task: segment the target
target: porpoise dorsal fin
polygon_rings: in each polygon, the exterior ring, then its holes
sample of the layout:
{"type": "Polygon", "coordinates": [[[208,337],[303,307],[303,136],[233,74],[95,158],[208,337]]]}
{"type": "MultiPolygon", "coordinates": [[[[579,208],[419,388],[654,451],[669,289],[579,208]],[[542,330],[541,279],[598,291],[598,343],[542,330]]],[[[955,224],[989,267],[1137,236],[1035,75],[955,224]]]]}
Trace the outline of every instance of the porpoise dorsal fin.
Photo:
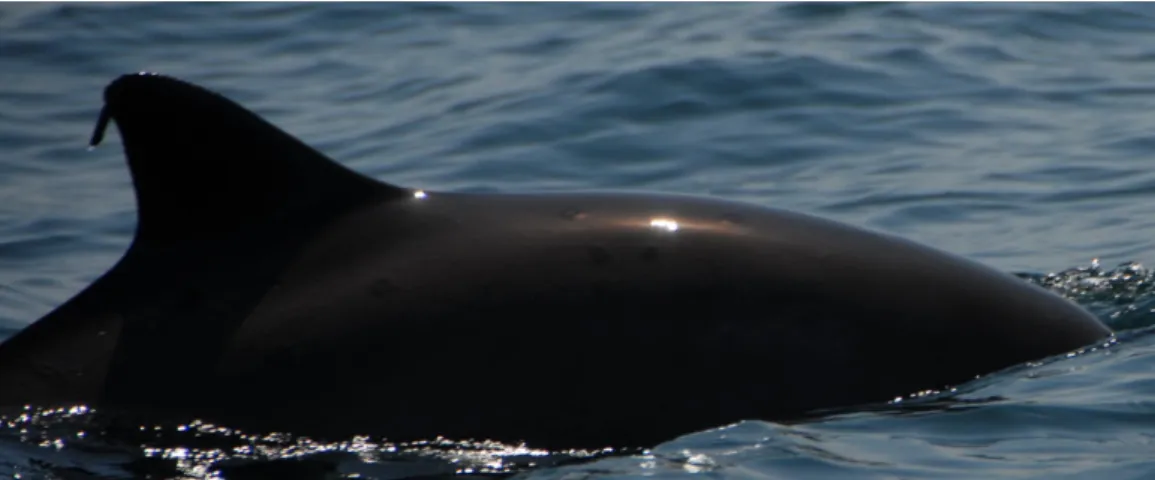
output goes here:
{"type": "Polygon", "coordinates": [[[352,172],[225,97],[180,80],[154,74],[136,74],[119,77],[104,90],[105,105],[92,140],[100,141],[101,125],[113,120],[120,132],[137,199],[138,225],[132,246],[115,269],[93,286],[118,291],[95,309],[115,312],[122,321],[101,394],[103,404],[147,405],[170,397],[185,402],[208,404],[213,399],[191,394],[179,395],[189,378],[213,372],[196,359],[215,359],[295,254],[297,249],[328,222],[360,206],[387,198],[412,197],[412,192],[352,172]],[[165,369],[184,373],[167,379],[165,369]]]}
{"type": "Polygon", "coordinates": [[[92,139],[93,145],[99,143],[109,119],[115,122],[122,139],[135,190],[139,219],[134,246],[166,246],[188,239],[224,233],[280,215],[316,214],[325,211],[343,210],[375,196],[407,196],[407,190],[381,183],[344,167],[227,98],[197,86],[163,75],[141,73],[125,75],[112,82],[104,91],[105,104],[92,139]]]}
{"type": "Polygon", "coordinates": [[[302,244],[330,220],[373,200],[412,196],[412,191],[382,183],[345,168],[225,97],[174,78],[151,74],[129,74],[114,80],[104,91],[105,104],[90,143],[99,144],[109,121],[117,123],[134,185],[138,211],[138,226],[131,246],[119,263],[80,293],[5,342],[0,351],[0,407],[40,402],[147,402],[184,388],[178,375],[164,374],[163,368],[189,375],[206,370],[196,362],[220,350],[302,244]]]}

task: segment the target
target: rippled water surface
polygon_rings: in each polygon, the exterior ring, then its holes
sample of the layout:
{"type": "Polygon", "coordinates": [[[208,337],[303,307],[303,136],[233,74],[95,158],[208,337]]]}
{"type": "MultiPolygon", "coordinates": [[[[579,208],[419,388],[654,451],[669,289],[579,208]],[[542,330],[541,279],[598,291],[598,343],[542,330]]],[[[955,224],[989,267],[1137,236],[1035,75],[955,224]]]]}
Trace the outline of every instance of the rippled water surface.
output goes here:
{"type": "Polygon", "coordinates": [[[0,474],[26,478],[183,477],[200,478],[390,478],[514,471],[531,478],[617,478],[709,475],[722,478],[1151,478],[1155,473],[1155,342],[1144,330],[1155,322],[1152,274],[1139,263],[1155,258],[1155,5],[1139,4],[246,4],[0,4],[0,339],[25,326],[87,285],[124,253],[136,221],[130,183],[116,135],[94,152],[85,151],[104,85],[121,73],[145,70],[167,73],[222,92],[356,170],[398,184],[441,190],[497,191],[623,189],[709,195],[798,210],[904,236],[979,260],[1059,291],[1087,306],[1121,332],[1117,341],[1064,357],[1017,367],[940,394],[786,425],[754,421],[686,435],[645,452],[538,452],[514,446],[442,443],[393,445],[369,438],[324,445],[286,433],[261,436],[201,424],[154,426],[133,432],[93,429],[91,411],[30,411],[7,416],[0,430],[0,474]]]}

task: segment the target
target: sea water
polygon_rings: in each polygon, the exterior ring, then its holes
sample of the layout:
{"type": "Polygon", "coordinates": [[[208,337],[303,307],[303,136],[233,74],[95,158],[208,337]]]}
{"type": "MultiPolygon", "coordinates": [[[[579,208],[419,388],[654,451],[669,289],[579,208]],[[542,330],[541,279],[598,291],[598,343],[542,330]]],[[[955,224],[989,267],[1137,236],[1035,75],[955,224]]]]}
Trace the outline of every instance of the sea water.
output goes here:
{"type": "Polygon", "coordinates": [[[644,452],[541,452],[519,446],[437,440],[400,445],[366,437],[325,444],[287,432],[249,433],[197,422],[114,431],[90,430],[86,408],[17,412],[0,425],[0,476],[27,478],[388,478],[509,473],[540,479],[710,476],[727,480],[781,478],[1155,478],[1155,337],[1144,333],[1155,321],[1154,275],[1141,264],[1155,260],[1155,6],[1147,4],[272,4],[0,4],[0,339],[11,335],[88,285],[124,253],[136,224],[131,185],[116,134],[91,153],[85,149],[107,83],[124,72],[157,71],[204,85],[241,103],[351,168],[391,183],[434,190],[517,192],[610,189],[706,195],[807,212],[917,240],[1012,272],[1080,302],[1119,331],[1118,339],[1058,358],[1025,364],[946,391],[791,423],[750,421],[687,434],[644,452]]]}

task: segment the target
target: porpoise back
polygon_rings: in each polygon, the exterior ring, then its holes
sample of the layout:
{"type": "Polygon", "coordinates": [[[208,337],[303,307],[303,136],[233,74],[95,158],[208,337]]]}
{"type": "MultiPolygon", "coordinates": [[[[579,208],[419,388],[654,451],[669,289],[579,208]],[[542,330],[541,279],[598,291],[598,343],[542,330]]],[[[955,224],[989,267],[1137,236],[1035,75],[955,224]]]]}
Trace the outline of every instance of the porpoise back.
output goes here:
{"type": "Polygon", "coordinates": [[[108,120],[115,121],[123,141],[138,203],[138,230],[123,260],[81,293],[0,346],[0,405],[81,403],[158,418],[200,418],[250,430],[278,430],[331,439],[365,433],[402,441],[442,437],[521,441],[542,448],[650,446],[681,434],[746,419],[785,420],[822,408],[858,405],[954,385],[1003,368],[1084,347],[1112,334],[1096,317],[1057,295],[972,261],[908,241],[803,214],[708,198],[634,193],[482,194],[426,192],[385,184],[348,170],[220,95],[173,78],[134,73],[109,85],[95,143],[108,120]]]}

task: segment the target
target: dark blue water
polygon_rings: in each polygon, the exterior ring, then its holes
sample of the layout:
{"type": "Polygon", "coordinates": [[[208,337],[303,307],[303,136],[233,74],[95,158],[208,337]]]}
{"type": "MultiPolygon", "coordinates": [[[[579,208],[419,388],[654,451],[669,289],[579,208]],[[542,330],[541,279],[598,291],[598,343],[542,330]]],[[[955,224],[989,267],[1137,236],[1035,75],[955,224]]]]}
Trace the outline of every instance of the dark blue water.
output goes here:
{"type": "Polygon", "coordinates": [[[451,472],[517,471],[536,479],[710,476],[714,478],[1150,478],[1155,472],[1155,336],[1143,334],[1155,321],[1154,275],[1136,262],[1155,260],[1155,5],[1089,4],[302,4],[0,4],[0,339],[25,326],[87,285],[125,251],[136,221],[130,183],[116,135],[94,152],[85,151],[104,85],[121,73],[148,70],[174,75],[222,92],[351,167],[392,183],[438,190],[498,191],[624,189],[708,195],[799,210],[901,235],[970,257],[1060,291],[1088,307],[1121,332],[1118,342],[1061,358],[1021,366],[936,395],[789,425],[752,421],[677,438],[650,451],[551,468],[559,457],[509,446],[456,444],[392,445],[362,438],[322,445],[286,432],[262,438],[207,425],[146,426],[136,437],[85,430],[86,412],[31,412],[0,426],[0,476],[31,478],[175,477],[288,478],[288,474],[383,478],[451,472]]]}

